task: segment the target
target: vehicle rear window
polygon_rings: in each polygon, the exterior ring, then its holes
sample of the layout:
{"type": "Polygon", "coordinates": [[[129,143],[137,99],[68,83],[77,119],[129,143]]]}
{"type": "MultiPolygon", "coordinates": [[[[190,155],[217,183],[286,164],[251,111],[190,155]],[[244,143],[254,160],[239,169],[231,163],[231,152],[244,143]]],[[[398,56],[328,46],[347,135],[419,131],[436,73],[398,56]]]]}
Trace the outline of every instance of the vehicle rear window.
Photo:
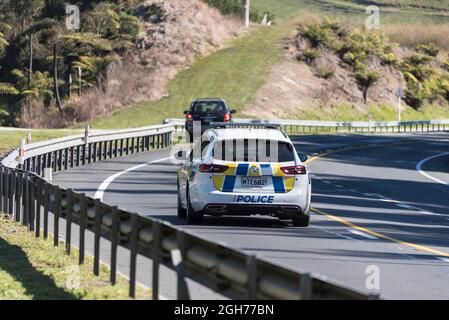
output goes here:
{"type": "Polygon", "coordinates": [[[235,161],[244,162],[286,162],[295,161],[295,152],[293,146],[289,143],[263,139],[234,139],[232,140],[223,140],[217,143],[213,151],[213,157],[217,160],[237,162],[235,161]]]}
{"type": "Polygon", "coordinates": [[[223,114],[227,112],[227,109],[225,103],[221,101],[205,101],[201,102],[194,102],[191,108],[191,113],[195,115],[200,115],[219,114],[223,114]]]}

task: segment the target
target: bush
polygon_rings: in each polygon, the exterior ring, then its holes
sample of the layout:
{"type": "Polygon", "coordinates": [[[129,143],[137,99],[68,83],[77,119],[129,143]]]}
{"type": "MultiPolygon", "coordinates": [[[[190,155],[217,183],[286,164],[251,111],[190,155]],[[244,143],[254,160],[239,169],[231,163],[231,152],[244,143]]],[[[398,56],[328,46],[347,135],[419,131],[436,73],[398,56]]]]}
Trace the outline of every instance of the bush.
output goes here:
{"type": "Polygon", "coordinates": [[[427,96],[422,84],[420,83],[409,82],[405,91],[405,101],[411,106],[415,109],[417,109],[421,108],[426,100],[427,100],[428,96],[427,96]]]}
{"type": "Polygon", "coordinates": [[[416,50],[421,52],[425,54],[426,55],[433,57],[437,57],[440,51],[436,44],[432,42],[426,45],[424,44],[417,45],[416,50]]]}
{"type": "Polygon", "coordinates": [[[377,72],[369,71],[359,65],[356,70],[355,74],[354,75],[357,81],[363,92],[364,102],[366,103],[367,101],[369,88],[378,80],[380,76],[377,72]]]}
{"type": "Polygon", "coordinates": [[[301,31],[301,35],[307,39],[308,39],[312,47],[316,48],[320,45],[329,46],[327,47],[332,47],[332,43],[335,39],[334,31],[326,24],[320,24],[316,23],[310,25],[304,26],[301,31]]]}
{"type": "Polygon", "coordinates": [[[0,109],[0,126],[9,126],[10,124],[10,116],[8,112],[6,110],[0,109]]]}
{"type": "Polygon", "coordinates": [[[305,49],[302,54],[298,56],[299,60],[303,60],[309,64],[311,64],[314,60],[320,56],[320,52],[316,49],[310,48],[312,49],[305,49]]]}
{"type": "Polygon", "coordinates": [[[320,77],[324,79],[328,79],[332,77],[334,74],[334,70],[325,67],[321,67],[318,69],[318,73],[320,77]]]}

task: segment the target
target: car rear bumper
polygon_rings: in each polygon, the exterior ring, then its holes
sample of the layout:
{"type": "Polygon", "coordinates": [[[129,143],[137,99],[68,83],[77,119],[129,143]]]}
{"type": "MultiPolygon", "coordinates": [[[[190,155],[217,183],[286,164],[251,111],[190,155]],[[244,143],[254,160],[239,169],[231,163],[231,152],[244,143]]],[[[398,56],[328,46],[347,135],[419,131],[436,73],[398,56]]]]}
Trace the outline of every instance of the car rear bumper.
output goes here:
{"type": "Polygon", "coordinates": [[[242,216],[259,215],[276,216],[274,217],[289,219],[295,216],[303,214],[303,213],[299,205],[252,205],[230,204],[209,204],[205,207],[204,212],[205,214],[210,215],[222,216],[227,215],[242,216]]]}

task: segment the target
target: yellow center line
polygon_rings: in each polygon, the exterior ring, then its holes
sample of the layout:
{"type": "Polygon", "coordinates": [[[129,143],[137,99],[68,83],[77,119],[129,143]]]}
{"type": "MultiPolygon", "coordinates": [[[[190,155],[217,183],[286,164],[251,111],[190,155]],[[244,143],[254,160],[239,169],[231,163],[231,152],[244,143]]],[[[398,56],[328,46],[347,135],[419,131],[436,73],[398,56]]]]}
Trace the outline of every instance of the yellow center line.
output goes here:
{"type": "MultiPolygon", "coordinates": [[[[331,220],[335,221],[352,228],[389,241],[405,246],[410,247],[416,250],[433,254],[444,257],[449,257],[448,253],[429,247],[408,242],[397,239],[364,227],[359,226],[346,219],[333,215],[321,210],[314,208],[310,209],[316,213],[326,217],[331,220]]],[[[374,148],[384,146],[389,146],[407,144],[416,143],[416,141],[409,142],[379,145],[372,145],[350,148],[343,149],[321,154],[317,156],[312,157],[305,163],[308,164],[319,159],[328,155],[348,151],[363,149],[374,148]]],[[[396,203],[400,203],[399,201],[395,201],[396,203]]]]}

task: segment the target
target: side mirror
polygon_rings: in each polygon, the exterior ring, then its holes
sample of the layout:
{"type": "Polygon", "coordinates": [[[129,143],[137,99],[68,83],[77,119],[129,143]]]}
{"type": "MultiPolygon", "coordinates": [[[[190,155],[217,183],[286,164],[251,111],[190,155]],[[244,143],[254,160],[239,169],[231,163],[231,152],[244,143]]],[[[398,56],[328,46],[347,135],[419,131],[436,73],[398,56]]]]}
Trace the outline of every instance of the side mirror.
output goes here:
{"type": "Polygon", "coordinates": [[[178,151],[176,155],[177,159],[180,160],[187,160],[187,152],[185,151],[180,150],[182,151],[178,151]]]}
{"type": "Polygon", "coordinates": [[[233,109],[232,111],[231,109],[231,114],[236,114],[237,112],[237,110],[233,109]]]}
{"type": "Polygon", "coordinates": [[[186,115],[190,113],[188,112],[190,111],[186,110],[183,112],[185,116],[186,115]]]}
{"type": "Polygon", "coordinates": [[[308,159],[308,156],[306,154],[302,153],[298,153],[299,159],[300,157],[301,162],[305,163],[308,159]]]}

